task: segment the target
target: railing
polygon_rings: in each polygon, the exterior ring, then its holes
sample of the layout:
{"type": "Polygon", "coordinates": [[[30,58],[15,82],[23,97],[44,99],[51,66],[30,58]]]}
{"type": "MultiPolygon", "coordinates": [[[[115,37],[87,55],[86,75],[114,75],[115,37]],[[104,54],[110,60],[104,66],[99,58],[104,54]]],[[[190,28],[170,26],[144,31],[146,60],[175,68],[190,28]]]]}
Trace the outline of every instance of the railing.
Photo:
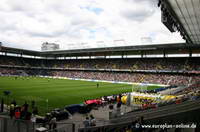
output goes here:
{"type": "Polygon", "coordinates": [[[53,128],[52,124],[50,129],[50,127],[49,124],[45,125],[45,126],[44,128],[43,124],[37,124],[38,127],[38,125],[40,126],[35,129],[36,132],[75,132],[75,124],[73,123],[57,122],[56,124],[56,128],[53,128]],[[41,128],[45,129],[43,131],[39,131],[40,127],[41,128]]]}
{"type": "Polygon", "coordinates": [[[49,128],[48,124],[43,127],[43,124],[37,124],[30,121],[24,120],[20,120],[10,119],[9,117],[0,115],[0,132],[75,132],[75,124],[73,123],[57,122],[57,127],[54,129],[49,129],[49,128]],[[39,128],[44,128],[43,130],[44,131],[39,131],[38,127],[39,128]]]}
{"type": "Polygon", "coordinates": [[[94,132],[98,131],[99,132],[111,132],[119,130],[132,124],[132,122],[138,118],[139,117],[144,117],[146,123],[153,123],[157,124],[162,123],[174,123],[181,122],[183,123],[192,122],[198,125],[200,125],[199,123],[200,121],[200,115],[197,114],[195,114],[200,112],[200,105],[199,107],[200,100],[195,100],[197,101],[187,101],[180,104],[174,104],[161,107],[157,109],[151,109],[142,111],[134,112],[118,117],[114,119],[111,119],[109,124],[93,127],[84,128],[84,127],[78,129],[79,132],[88,132],[86,131],[94,132]]]}
{"type": "Polygon", "coordinates": [[[21,120],[17,120],[11,119],[7,117],[0,116],[0,132],[34,132],[34,123],[33,123],[29,121],[21,120]]]}

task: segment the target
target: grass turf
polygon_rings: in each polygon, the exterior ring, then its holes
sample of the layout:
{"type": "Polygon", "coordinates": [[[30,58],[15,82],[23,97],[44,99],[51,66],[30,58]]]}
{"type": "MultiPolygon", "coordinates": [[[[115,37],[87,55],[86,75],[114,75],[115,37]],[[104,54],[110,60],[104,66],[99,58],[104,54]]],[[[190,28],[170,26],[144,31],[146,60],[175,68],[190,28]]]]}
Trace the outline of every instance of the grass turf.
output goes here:
{"type": "MultiPolygon", "coordinates": [[[[83,103],[84,99],[94,99],[103,96],[117,94],[127,92],[131,92],[132,90],[133,85],[123,84],[119,84],[107,83],[99,82],[99,88],[97,88],[97,82],[80,81],[76,80],[58,79],[53,79],[37,77],[18,77],[16,80],[15,77],[0,77],[0,98],[4,98],[5,102],[7,103],[13,100],[14,99],[16,100],[18,104],[22,104],[26,101],[30,104],[31,101],[34,100],[40,111],[40,114],[44,114],[44,112],[47,112],[47,98],[48,100],[48,106],[49,110],[53,109],[54,108],[62,108],[67,105],[83,103]],[[8,98],[4,95],[3,91],[10,91],[11,93],[8,98]]],[[[148,86],[147,89],[149,90],[154,89],[160,87],[158,86],[148,86]]]]}

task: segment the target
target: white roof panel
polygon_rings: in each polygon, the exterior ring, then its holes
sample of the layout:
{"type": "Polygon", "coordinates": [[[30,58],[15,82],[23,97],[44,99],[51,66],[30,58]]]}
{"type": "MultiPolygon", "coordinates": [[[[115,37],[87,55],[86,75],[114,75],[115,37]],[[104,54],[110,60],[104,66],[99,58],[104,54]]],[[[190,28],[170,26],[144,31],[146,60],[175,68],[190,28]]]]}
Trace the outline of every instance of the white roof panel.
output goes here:
{"type": "Polygon", "coordinates": [[[194,44],[200,44],[200,0],[168,0],[168,1],[182,25],[191,39],[194,44]]]}

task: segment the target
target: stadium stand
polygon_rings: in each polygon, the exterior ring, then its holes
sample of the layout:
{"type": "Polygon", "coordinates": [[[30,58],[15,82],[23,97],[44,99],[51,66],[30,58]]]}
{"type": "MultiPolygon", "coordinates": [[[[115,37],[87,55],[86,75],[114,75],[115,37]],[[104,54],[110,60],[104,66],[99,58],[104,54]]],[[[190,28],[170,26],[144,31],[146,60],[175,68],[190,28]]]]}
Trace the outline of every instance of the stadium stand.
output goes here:
{"type": "Polygon", "coordinates": [[[40,67],[57,68],[74,69],[72,68],[83,69],[89,69],[87,70],[96,69],[94,70],[103,69],[118,69],[127,70],[125,69],[132,70],[155,70],[176,71],[199,71],[200,69],[200,64],[199,62],[200,58],[190,58],[186,57],[172,58],[135,58],[115,59],[85,59],[55,60],[38,59],[26,58],[18,57],[0,56],[0,64],[2,65],[13,66],[34,67],[40,67]]]}
{"type": "MultiPolygon", "coordinates": [[[[104,58],[96,59],[45,59],[18,57],[4,55],[0,55],[0,76],[46,76],[63,77],[85,79],[98,80],[130,82],[141,83],[162,84],[169,85],[169,87],[155,89],[155,91],[145,91],[150,95],[157,93],[165,94],[168,93],[177,95],[178,99],[175,99],[161,102],[155,105],[151,104],[145,105],[145,104],[124,116],[120,117],[120,111],[113,111],[113,117],[112,121],[107,122],[107,125],[90,127],[86,129],[82,128],[79,129],[80,132],[90,130],[91,132],[96,131],[117,131],[122,132],[130,130],[134,130],[137,129],[132,127],[140,121],[136,118],[142,116],[136,112],[141,113],[144,115],[149,115],[149,111],[155,111],[150,114],[152,117],[145,116],[145,122],[154,122],[158,118],[160,121],[165,114],[171,110],[173,114],[174,106],[170,106],[183,103],[188,106],[179,109],[185,109],[191,111],[194,109],[190,109],[194,104],[190,103],[190,99],[194,101],[199,99],[199,92],[200,88],[198,84],[200,81],[199,70],[200,66],[199,61],[200,57],[188,57],[156,58],[124,58],[108,59],[104,58]],[[126,118],[127,121],[132,121],[132,119],[126,117],[130,117],[136,119],[133,124],[133,122],[124,122],[119,124],[118,125],[116,121],[126,118]],[[155,112],[160,110],[161,108],[164,112],[163,113],[155,112]],[[132,115],[138,115],[133,117],[132,115]]],[[[71,111],[69,113],[60,109],[56,109],[52,111],[52,115],[56,117],[58,121],[60,120],[67,119],[70,114],[79,113],[87,113],[86,110],[90,112],[92,108],[88,108],[84,106],[76,106],[72,105],[66,107],[66,110],[71,111]]],[[[118,95],[114,95],[109,97],[102,97],[99,102],[105,102],[98,105],[99,107],[117,102],[118,95]]],[[[44,118],[38,118],[36,122],[44,124],[49,122],[44,118]]],[[[74,129],[74,124],[70,124],[71,129],[70,131],[78,130],[78,128],[74,129]]],[[[173,116],[164,116],[168,119],[171,120],[173,116]]],[[[180,119],[177,113],[176,118],[180,119]]],[[[194,111],[199,109],[195,107],[194,111]]],[[[61,123],[58,128],[62,127],[61,123]]],[[[93,99],[85,102],[87,103],[93,99]]],[[[177,111],[179,108],[177,106],[177,111]]],[[[182,112],[180,110],[179,114],[182,112]]],[[[102,124],[98,122],[97,124],[102,124]]]]}
{"type": "Polygon", "coordinates": [[[31,75],[57,76],[72,78],[79,78],[101,80],[117,81],[134,82],[143,82],[159,84],[180,85],[187,85],[190,83],[192,84],[199,81],[199,76],[194,73],[199,71],[199,58],[150,58],[124,59],[126,60],[120,59],[97,59],[91,60],[87,59],[81,60],[82,59],[74,60],[48,60],[40,59],[33,59],[17,57],[0,56],[0,68],[1,66],[0,75],[20,75],[24,76],[31,75]],[[105,69],[102,72],[101,69],[105,69]],[[164,72],[168,71],[167,74],[164,72]],[[174,73],[172,72],[177,71],[174,73]]]}

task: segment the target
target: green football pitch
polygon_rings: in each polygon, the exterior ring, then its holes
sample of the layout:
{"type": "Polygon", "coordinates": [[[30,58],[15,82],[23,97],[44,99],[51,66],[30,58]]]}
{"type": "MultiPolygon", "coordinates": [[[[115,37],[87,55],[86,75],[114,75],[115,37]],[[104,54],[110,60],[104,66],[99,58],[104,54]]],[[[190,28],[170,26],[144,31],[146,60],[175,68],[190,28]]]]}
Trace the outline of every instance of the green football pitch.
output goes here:
{"type": "MultiPolygon", "coordinates": [[[[134,87],[133,85],[124,84],[110,83],[99,82],[99,86],[97,89],[97,82],[82,81],[76,80],[59,79],[55,79],[36,77],[17,77],[17,79],[14,77],[0,77],[0,99],[4,97],[5,103],[9,104],[14,98],[16,100],[17,104],[24,104],[25,101],[31,104],[30,102],[34,100],[40,111],[40,113],[43,113],[55,108],[64,108],[66,105],[83,103],[85,99],[94,99],[103,96],[105,96],[127,92],[131,92],[134,87]],[[4,91],[9,91],[12,93],[8,96],[4,95],[4,91]]],[[[147,88],[148,90],[157,88],[160,86],[148,86],[147,88]]]]}

